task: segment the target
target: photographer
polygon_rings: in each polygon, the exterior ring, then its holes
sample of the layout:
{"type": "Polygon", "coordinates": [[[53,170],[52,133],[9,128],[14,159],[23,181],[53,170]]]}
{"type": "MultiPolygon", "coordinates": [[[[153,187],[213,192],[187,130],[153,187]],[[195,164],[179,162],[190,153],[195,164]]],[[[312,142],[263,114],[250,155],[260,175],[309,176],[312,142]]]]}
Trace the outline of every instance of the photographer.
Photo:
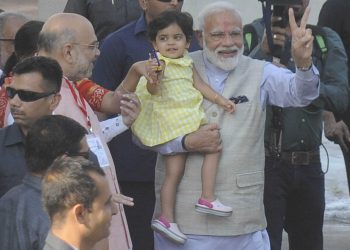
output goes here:
{"type": "MultiPolygon", "coordinates": [[[[325,201],[324,173],[321,166],[319,148],[321,144],[322,132],[322,114],[324,109],[339,114],[346,110],[348,99],[347,72],[346,55],[341,41],[337,34],[330,29],[313,26],[306,26],[313,32],[314,40],[312,58],[314,65],[318,68],[321,78],[320,96],[308,106],[301,108],[281,108],[273,106],[267,107],[267,111],[265,135],[265,179],[264,202],[267,221],[267,229],[270,239],[272,250],[281,249],[282,233],[284,228],[288,233],[290,249],[306,250],[323,249],[323,237],[322,232],[325,201]]],[[[271,61],[280,66],[295,71],[294,63],[290,54],[291,40],[291,33],[285,13],[290,6],[294,9],[295,17],[298,24],[308,5],[310,0],[279,0],[272,1],[273,11],[273,16],[266,16],[267,11],[263,20],[257,20],[245,27],[245,38],[249,31],[258,36],[245,43],[251,47],[246,47],[246,53],[251,50],[250,57],[271,61]],[[266,33],[262,32],[262,25],[270,23],[271,19],[271,29],[267,29],[266,33]],[[255,48],[251,41],[262,41],[255,48]]]]}
{"type": "MultiPolygon", "coordinates": [[[[318,25],[321,26],[325,26],[330,28],[338,33],[345,47],[348,58],[348,75],[350,80],[350,15],[347,13],[350,9],[350,1],[346,0],[327,0],[323,5],[319,14],[318,25]]],[[[350,149],[349,151],[350,143],[350,108],[349,106],[347,112],[342,116],[340,121],[336,121],[332,115],[333,114],[328,114],[330,119],[329,126],[325,127],[325,135],[329,140],[333,141],[338,144],[342,150],[346,167],[347,176],[349,192],[350,192],[350,149]]]]}

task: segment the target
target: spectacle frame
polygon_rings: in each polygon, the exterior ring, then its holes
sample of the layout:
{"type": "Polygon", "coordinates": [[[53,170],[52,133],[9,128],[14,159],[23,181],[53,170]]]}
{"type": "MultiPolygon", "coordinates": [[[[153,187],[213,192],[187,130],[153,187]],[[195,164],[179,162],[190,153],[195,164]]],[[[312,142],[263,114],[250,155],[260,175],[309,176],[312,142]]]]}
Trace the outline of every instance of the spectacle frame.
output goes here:
{"type": "MultiPolygon", "coordinates": [[[[158,0],[159,2],[163,2],[168,3],[172,1],[173,0],[158,0]]],[[[183,0],[178,0],[178,2],[183,2],[183,0]]]]}
{"type": "Polygon", "coordinates": [[[99,49],[99,47],[100,43],[97,41],[91,44],[87,44],[75,42],[72,42],[73,45],[76,45],[85,46],[93,50],[99,49]]]}
{"type": "Polygon", "coordinates": [[[31,91],[23,90],[18,90],[11,87],[7,87],[6,89],[6,93],[9,98],[12,99],[18,94],[18,96],[22,101],[27,102],[32,102],[49,96],[58,93],[55,91],[44,93],[40,93],[31,91]]]}
{"type": "Polygon", "coordinates": [[[7,42],[14,42],[14,39],[6,38],[0,38],[0,41],[7,42]]]}

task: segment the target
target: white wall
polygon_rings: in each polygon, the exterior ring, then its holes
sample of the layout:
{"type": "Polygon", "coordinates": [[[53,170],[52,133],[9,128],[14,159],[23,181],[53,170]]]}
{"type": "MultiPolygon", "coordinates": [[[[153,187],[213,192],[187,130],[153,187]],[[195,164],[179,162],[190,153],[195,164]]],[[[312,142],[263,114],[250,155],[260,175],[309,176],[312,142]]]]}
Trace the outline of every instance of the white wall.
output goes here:
{"type": "Polygon", "coordinates": [[[38,0],[38,7],[39,19],[44,21],[53,14],[56,13],[63,12],[63,10],[66,4],[67,0],[38,0]]]}

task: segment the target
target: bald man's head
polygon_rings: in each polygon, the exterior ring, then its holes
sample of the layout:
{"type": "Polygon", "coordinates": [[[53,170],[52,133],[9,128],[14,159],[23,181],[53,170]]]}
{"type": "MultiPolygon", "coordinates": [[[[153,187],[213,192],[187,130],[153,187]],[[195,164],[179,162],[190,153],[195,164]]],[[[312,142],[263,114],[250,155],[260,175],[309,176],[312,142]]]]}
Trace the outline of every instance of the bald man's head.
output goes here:
{"type": "Polygon", "coordinates": [[[80,15],[72,13],[60,13],[52,16],[46,21],[39,36],[38,45],[38,51],[39,55],[50,57],[56,59],[62,67],[64,75],[68,77],[71,80],[75,81],[90,77],[92,72],[93,64],[99,54],[97,37],[96,36],[92,24],[84,17],[80,15]]]}
{"type": "Polygon", "coordinates": [[[40,34],[38,43],[39,51],[42,50],[48,53],[53,53],[57,49],[58,49],[68,42],[79,42],[79,39],[84,36],[95,36],[95,34],[92,26],[88,19],[80,15],[72,13],[59,13],[50,17],[45,23],[40,34]]]}
{"type": "Polygon", "coordinates": [[[13,42],[16,34],[18,30],[22,25],[28,21],[28,19],[24,16],[20,14],[16,13],[7,12],[3,12],[1,13],[0,14],[0,46],[0,68],[3,68],[7,60],[13,52],[14,50],[14,44],[13,42]]]}

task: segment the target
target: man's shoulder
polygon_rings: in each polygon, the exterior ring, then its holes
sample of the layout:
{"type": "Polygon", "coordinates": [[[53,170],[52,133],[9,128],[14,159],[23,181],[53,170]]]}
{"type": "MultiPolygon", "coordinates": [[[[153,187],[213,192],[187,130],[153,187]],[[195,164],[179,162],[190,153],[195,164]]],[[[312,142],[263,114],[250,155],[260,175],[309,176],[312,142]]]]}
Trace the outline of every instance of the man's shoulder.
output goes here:
{"type": "Polygon", "coordinates": [[[108,35],[105,39],[105,41],[107,40],[111,40],[118,39],[126,37],[130,37],[135,35],[135,31],[137,23],[137,20],[135,20],[128,24],[127,24],[119,29],[115,31],[108,35]]]}
{"type": "Polygon", "coordinates": [[[23,196],[24,193],[26,193],[26,190],[22,184],[19,185],[12,188],[7,192],[0,198],[0,211],[2,211],[0,214],[3,215],[3,212],[6,211],[12,211],[17,205],[20,200],[20,197],[23,196]]]}
{"type": "Polygon", "coordinates": [[[111,33],[103,40],[101,48],[103,52],[106,49],[112,49],[118,51],[126,49],[123,47],[134,44],[136,39],[135,32],[135,22],[131,22],[133,23],[128,24],[120,29],[111,33]]]}
{"type": "Polygon", "coordinates": [[[75,250],[70,246],[66,243],[66,242],[52,234],[52,233],[50,230],[46,239],[46,243],[43,250],[75,250]]]}
{"type": "Polygon", "coordinates": [[[22,140],[22,136],[20,133],[19,128],[15,123],[13,124],[12,124],[3,128],[0,128],[0,147],[10,144],[15,143],[21,142],[22,140]]]}

